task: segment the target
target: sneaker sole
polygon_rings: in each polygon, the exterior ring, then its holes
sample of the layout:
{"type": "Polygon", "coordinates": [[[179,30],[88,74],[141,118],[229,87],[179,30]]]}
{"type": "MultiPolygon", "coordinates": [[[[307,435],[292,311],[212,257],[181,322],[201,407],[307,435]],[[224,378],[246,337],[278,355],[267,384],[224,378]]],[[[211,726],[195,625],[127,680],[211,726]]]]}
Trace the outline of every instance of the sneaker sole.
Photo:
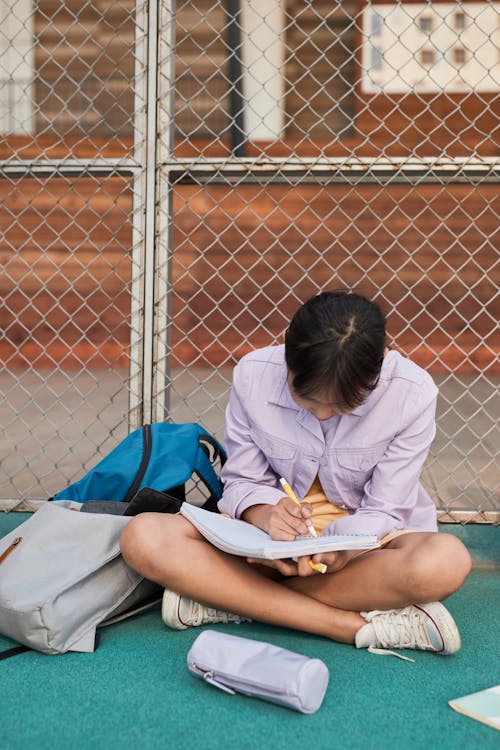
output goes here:
{"type": "Polygon", "coordinates": [[[180,630],[187,629],[189,626],[183,623],[179,615],[179,609],[181,598],[181,596],[173,591],[169,590],[165,590],[163,595],[161,611],[161,615],[164,622],[170,629],[180,630]]]}
{"type": "Polygon", "coordinates": [[[430,618],[440,634],[443,644],[443,648],[435,652],[444,655],[449,655],[458,651],[461,647],[461,640],[459,632],[455,622],[448,610],[439,602],[433,602],[414,606],[418,609],[425,612],[430,618]]]}

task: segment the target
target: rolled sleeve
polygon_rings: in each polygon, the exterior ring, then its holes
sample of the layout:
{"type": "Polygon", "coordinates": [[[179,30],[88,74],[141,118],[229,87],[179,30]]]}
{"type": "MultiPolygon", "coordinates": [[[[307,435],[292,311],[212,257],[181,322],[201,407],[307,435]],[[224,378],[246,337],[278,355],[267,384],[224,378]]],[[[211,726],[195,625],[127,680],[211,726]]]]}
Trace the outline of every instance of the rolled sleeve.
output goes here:
{"type": "Polygon", "coordinates": [[[409,519],[414,511],[422,489],[420,485],[420,474],[430,446],[435,435],[435,417],[437,390],[433,387],[430,399],[422,400],[422,394],[418,394],[419,398],[407,399],[404,408],[408,415],[404,422],[405,426],[393,439],[376,465],[370,478],[366,483],[360,505],[352,514],[341,518],[328,526],[323,533],[348,534],[375,534],[381,539],[390,532],[409,528],[409,519]]]}
{"type": "Polygon", "coordinates": [[[244,405],[248,398],[250,382],[241,363],[235,367],[229,403],[226,411],[225,442],[228,458],[221,472],[221,478],[224,486],[223,495],[217,506],[220,511],[238,519],[247,508],[257,504],[276,504],[283,496],[283,492],[278,483],[277,477],[271,468],[265,455],[252,438],[248,416],[244,405]]]}

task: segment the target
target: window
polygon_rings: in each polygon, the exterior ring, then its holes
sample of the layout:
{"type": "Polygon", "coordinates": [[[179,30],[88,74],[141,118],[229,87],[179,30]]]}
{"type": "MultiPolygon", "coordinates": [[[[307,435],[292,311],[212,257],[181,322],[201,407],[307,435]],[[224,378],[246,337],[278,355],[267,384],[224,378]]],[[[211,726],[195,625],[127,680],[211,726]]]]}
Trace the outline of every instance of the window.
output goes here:
{"type": "Polygon", "coordinates": [[[380,71],[383,67],[383,55],[381,50],[376,47],[371,47],[371,69],[380,71]]]}
{"type": "Polygon", "coordinates": [[[423,49],[420,53],[420,62],[426,67],[430,67],[435,63],[436,59],[436,52],[432,49],[423,49]]]}
{"type": "Polygon", "coordinates": [[[388,95],[412,92],[418,87],[418,93],[453,93],[462,94],[468,91],[499,93],[499,77],[500,49],[498,44],[500,9],[500,0],[457,1],[411,0],[390,3],[386,0],[368,0],[363,15],[362,90],[367,93],[383,93],[388,95]],[[381,23],[380,35],[375,33],[381,23]]]}
{"type": "Polygon", "coordinates": [[[433,26],[433,20],[432,16],[423,15],[418,18],[418,25],[420,29],[423,33],[428,33],[432,32],[433,26]]]}
{"type": "Polygon", "coordinates": [[[374,11],[371,17],[371,36],[380,36],[382,32],[382,28],[383,22],[382,16],[378,13],[374,11]]]}

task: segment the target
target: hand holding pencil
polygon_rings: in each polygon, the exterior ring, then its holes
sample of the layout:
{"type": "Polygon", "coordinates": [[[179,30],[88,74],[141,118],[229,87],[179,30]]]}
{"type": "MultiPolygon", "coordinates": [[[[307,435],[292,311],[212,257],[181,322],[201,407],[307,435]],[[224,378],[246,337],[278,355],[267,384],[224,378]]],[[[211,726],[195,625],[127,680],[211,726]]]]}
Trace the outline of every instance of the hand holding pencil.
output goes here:
{"type": "MultiPolygon", "coordinates": [[[[289,483],[282,477],[280,479],[280,483],[289,498],[300,507],[301,506],[301,502],[295,494],[289,483]]],[[[323,573],[327,573],[327,566],[323,563],[314,563],[311,559],[309,563],[312,569],[318,572],[323,573]]],[[[314,528],[312,521],[309,519],[305,521],[310,533],[312,537],[317,537],[317,534],[314,528]]]]}
{"type": "MultiPolygon", "coordinates": [[[[295,494],[293,490],[287,481],[282,477],[280,479],[280,483],[289,498],[301,508],[301,503],[295,494]]],[[[305,521],[310,533],[312,537],[317,537],[317,534],[314,528],[312,521],[309,519],[305,521]]]]}

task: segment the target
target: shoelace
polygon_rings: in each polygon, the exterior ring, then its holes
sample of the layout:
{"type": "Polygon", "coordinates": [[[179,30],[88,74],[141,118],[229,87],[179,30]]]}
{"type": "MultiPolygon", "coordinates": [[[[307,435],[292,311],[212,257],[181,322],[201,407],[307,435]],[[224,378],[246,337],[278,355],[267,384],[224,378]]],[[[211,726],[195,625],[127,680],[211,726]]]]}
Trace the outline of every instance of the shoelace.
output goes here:
{"type": "Polygon", "coordinates": [[[407,662],[415,663],[415,659],[413,659],[404,655],[400,654],[395,651],[387,649],[383,649],[372,646],[369,646],[367,650],[369,653],[377,655],[387,655],[396,657],[402,660],[409,661],[407,662]]]}
{"type": "Polygon", "coordinates": [[[242,622],[242,618],[234,614],[208,607],[192,600],[191,603],[191,610],[189,614],[189,619],[192,620],[194,626],[200,625],[207,621],[207,615],[212,622],[217,622],[228,623],[233,622],[238,624],[242,622]]]}
{"type": "Polygon", "coordinates": [[[407,661],[414,662],[415,660],[397,653],[386,647],[406,648],[424,650],[433,650],[429,642],[428,636],[419,611],[409,612],[403,612],[396,610],[389,610],[374,617],[371,621],[380,647],[371,646],[367,649],[371,653],[381,655],[392,655],[407,661]]]}
{"type": "Polygon", "coordinates": [[[235,614],[220,610],[206,607],[207,611],[210,617],[215,619],[220,620],[225,623],[232,622],[238,623],[241,621],[239,616],[235,614]]]}

